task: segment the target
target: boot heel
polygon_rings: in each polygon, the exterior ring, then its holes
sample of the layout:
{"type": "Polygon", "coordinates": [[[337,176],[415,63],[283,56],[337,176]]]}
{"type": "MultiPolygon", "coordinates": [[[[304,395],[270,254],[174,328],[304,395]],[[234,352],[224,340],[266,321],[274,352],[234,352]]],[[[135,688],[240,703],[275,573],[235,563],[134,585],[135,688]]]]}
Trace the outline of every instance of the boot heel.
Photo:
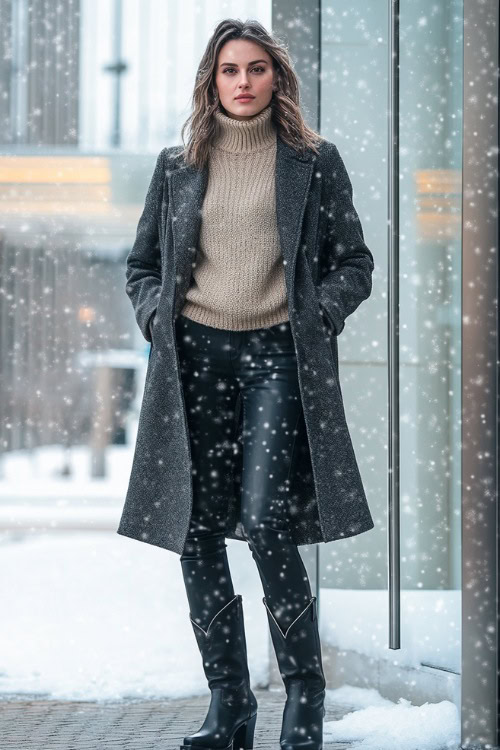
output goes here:
{"type": "Polygon", "coordinates": [[[248,721],[240,726],[234,736],[232,748],[234,750],[252,750],[253,746],[254,733],[256,724],[257,714],[255,714],[247,720],[248,721]]]}

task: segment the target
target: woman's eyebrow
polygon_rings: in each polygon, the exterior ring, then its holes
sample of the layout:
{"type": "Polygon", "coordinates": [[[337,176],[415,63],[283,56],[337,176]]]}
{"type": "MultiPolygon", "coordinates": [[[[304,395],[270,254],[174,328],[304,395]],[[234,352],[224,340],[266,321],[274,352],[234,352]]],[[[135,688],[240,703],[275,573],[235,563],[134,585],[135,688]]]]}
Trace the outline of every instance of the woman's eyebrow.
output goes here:
{"type": "MultiPolygon", "coordinates": [[[[236,67],[238,67],[236,63],[226,62],[222,63],[221,63],[219,67],[221,67],[224,65],[232,65],[236,67]]],[[[262,60],[257,60],[249,62],[248,65],[252,65],[258,62],[268,63],[266,62],[268,61],[260,59],[262,60]]]]}

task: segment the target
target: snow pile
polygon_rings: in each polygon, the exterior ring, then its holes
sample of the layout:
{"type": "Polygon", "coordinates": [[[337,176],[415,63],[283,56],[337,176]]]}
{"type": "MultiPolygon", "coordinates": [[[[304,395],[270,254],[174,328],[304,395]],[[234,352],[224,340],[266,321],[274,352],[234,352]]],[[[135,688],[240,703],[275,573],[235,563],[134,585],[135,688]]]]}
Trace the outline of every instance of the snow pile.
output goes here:
{"type": "Polygon", "coordinates": [[[425,703],[421,706],[414,706],[406,699],[400,698],[397,704],[383,698],[376,691],[345,686],[337,690],[328,690],[328,699],[338,704],[343,703],[364,707],[347,713],[341,720],[324,722],[324,742],[352,742],[353,750],[434,750],[454,749],[460,745],[460,722],[457,707],[451,702],[446,700],[436,704],[425,703]]]}

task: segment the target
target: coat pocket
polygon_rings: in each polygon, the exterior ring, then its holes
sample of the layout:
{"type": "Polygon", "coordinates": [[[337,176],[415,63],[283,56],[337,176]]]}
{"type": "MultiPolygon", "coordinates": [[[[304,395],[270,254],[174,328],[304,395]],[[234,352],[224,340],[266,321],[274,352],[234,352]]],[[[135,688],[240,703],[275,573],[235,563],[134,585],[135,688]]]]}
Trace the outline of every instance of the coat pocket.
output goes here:
{"type": "Polygon", "coordinates": [[[330,316],[326,308],[322,304],[318,299],[318,302],[322,316],[324,322],[327,327],[331,333],[331,335],[336,335],[335,330],[335,325],[330,316]]]}

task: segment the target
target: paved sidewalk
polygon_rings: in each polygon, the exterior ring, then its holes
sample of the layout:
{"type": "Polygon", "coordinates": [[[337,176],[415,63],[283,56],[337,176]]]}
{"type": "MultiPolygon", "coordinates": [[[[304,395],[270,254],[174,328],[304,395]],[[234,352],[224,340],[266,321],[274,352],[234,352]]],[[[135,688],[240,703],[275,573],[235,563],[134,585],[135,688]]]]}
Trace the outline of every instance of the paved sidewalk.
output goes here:
{"type": "MultiPolygon", "coordinates": [[[[43,700],[35,697],[17,696],[0,696],[0,745],[3,750],[104,750],[113,748],[127,750],[178,750],[184,735],[197,730],[201,724],[209,704],[209,693],[205,696],[178,700],[139,700],[101,703],[89,702],[43,700]]],[[[259,706],[253,750],[279,750],[279,736],[285,695],[284,691],[259,689],[255,691],[259,706]]],[[[349,710],[345,707],[326,705],[325,721],[339,719],[349,710]]],[[[324,744],[324,750],[347,750],[349,744],[324,744]]]]}

